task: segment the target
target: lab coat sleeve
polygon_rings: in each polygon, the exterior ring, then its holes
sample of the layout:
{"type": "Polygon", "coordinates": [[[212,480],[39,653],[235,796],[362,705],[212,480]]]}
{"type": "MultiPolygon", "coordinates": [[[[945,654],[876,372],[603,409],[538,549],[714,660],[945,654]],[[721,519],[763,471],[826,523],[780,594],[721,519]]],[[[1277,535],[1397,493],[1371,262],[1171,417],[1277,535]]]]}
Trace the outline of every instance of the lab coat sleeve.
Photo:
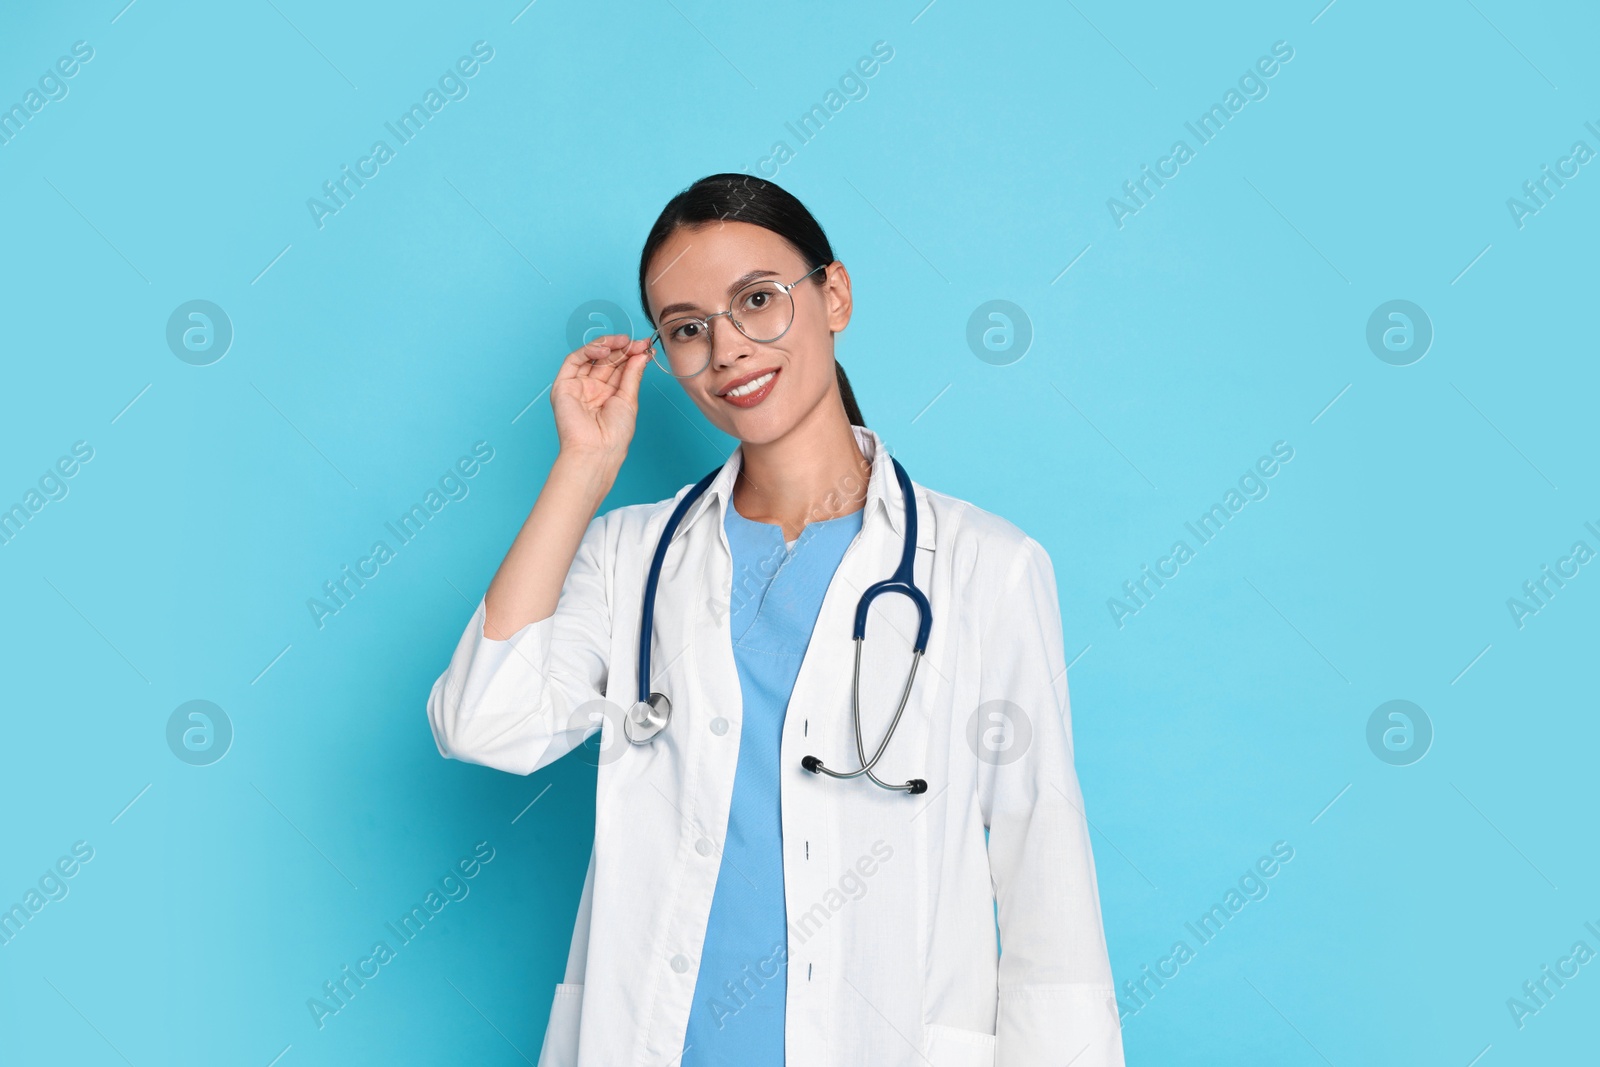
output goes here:
{"type": "Polygon", "coordinates": [[[1025,536],[984,630],[981,652],[978,783],[979,801],[989,835],[988,852],[997,906],[1000,943],[995,1067],[1016,1067],[1069,1062],[1075,1067],[1123,1067],[1120,1025],[1098,898],[1095,870],[1081,792],[1075,772],[1060,609],[1052,562],[1041,544],[1025,536]]]}
{"type": "Polygon", "coordinates": [[[604,703],[610,634],[609,571],[606,532],[607,516],[598,516],[589,523],[564,582],[553,615],[528,624],[505,640],[484,636],[485,602],[481,599],[443,674],[434,682],[427,703],[428,720],[440,755],[522,775],[533,773],[580,745],[601,723],[611,706],[604,703]]]}

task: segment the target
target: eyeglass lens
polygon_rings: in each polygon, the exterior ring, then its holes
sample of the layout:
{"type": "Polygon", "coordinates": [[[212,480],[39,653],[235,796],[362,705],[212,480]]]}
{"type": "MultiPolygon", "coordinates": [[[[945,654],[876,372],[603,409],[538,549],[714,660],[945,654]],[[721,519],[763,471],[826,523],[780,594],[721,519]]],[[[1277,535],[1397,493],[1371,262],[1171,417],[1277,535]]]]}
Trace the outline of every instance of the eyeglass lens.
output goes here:
{"type": "MultiPolygon", "coordinates": [[[[738,291],[733,300],[728,317],[745,336],[756,342],[769,342],[782,336],[792,323],[794,312],[793,300],[789,293],[775,282],[763,279],[738,291]]],[[[707,321],[689,316],[676,316],[663,324],[659,331],[660,343],[655,359],[663,369],[678,377],[692,376],[705,368],[711,360],[711,328],[707,321]]]]}

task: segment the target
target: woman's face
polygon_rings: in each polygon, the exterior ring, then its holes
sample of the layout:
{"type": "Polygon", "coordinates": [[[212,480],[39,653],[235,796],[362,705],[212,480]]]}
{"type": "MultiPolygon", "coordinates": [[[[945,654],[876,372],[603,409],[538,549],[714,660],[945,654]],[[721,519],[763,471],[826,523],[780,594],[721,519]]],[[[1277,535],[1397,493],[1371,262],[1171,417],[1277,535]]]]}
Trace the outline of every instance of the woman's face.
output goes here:
{"type": "MultiPolygon", "coordinates": [[[[838,404],[832,335],[847,326],[851,310],[849,277],[842,264],[835,262],[793,288],[794,320],[789,329],[774,341],[758,343],[743,335],[724,314],[710,321],[711,363],[697,375],[675,379],[712,425],[744,442],[765,443],[782,437],[832,395],[838,404]],[[773,378],[755,393],[742,398],[723,395],[769,373],[773,378]]],[[[728,310],[735,291],[759,277],[787,285],[802,277],[810,267],[778,233],[746,222],[718,222],[679,229],[659,248],[648,268],[647,291],[654,322],[682,314],[700,317],[728,310]]],[[[666,357],[658,340],[657,352],[666,357]]]]}

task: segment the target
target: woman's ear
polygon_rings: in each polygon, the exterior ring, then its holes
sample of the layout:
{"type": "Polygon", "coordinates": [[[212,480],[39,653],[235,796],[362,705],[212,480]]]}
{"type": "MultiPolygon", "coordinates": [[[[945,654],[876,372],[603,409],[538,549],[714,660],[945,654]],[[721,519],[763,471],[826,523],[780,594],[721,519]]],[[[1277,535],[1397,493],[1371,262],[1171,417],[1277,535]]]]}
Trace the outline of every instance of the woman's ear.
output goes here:
{"type": "Polygon", "coordinates": [[[851,282],[847,269],[842,262],[834,261],[825,273],[826,281],[824,292],[827,304],[828,328],[833,333],[841,332],[849,323],[853,308],[851,286],[851,282]]]}

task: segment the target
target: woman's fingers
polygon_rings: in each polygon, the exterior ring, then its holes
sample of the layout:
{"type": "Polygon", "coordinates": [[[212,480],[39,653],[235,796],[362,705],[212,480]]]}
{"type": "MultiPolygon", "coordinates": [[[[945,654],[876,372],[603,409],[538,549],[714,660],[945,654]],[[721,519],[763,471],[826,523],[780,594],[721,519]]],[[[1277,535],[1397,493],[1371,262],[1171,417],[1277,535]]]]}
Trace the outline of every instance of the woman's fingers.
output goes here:
{"type": "Polygon", "coordinates": [[[628,348],[627,365],[623,367],[617,392],[637,408],[639,388],[642,377],[650,360],[650,349],[647,341],[632,343],[628,348]],[[642,344],[648,347],[635,348],[635,344],[642,344]]]}
{"type": "Polygon", "coordinates": [[[593,362],[608,359],[617,348],[625,347],[628,342],[628,334],[611,334],[594,338],[571,353],[566,359],[570,362],[593,362]]]}
{"type": "Polygon", "coordinates": [[[615,353],[614,358],[616,365],[631,370],[635,358],[651,352],[652,348],[650,339],[644,338],[629,341],[626,346],[615,353]]]}
{"type": "Polygon", "coordinates": [[[575,350],[566,357],[557,375],[557,379],[583,379],[590,378],[606,383],[611,377],[612,367],[622,360],[617,351],[617,344],[627,344],[627,334],[616,334],[597,338],[575,350]]]}
{"type": "Polygon", "coordinates": [[[603,386],[611,386],[613,390],[620,388],[632,362],[644,362],[637,358],[654,352],[651,338],[632,339],[626,334],[611,334],[596,338],[568,355],[558,373],[558,380],[565,378],[589,380],[603,386]]]}

